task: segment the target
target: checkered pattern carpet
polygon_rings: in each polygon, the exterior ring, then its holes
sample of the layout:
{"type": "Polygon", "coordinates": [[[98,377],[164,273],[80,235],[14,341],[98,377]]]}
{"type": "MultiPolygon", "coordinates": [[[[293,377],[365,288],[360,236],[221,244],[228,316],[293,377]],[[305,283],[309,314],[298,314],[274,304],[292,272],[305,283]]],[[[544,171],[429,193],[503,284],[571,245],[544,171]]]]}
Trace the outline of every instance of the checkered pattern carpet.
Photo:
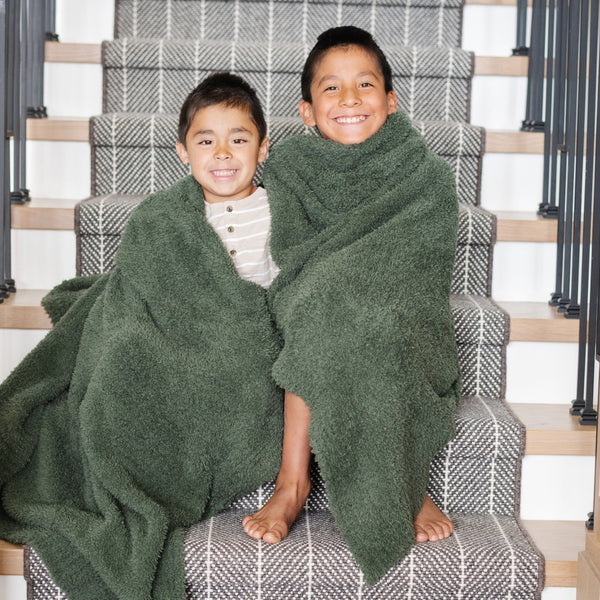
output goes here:
{"type": "MultiPolygon", "coordinates": [[[[123,229],[131,212],[148,193],[169,186],[186,172],[175,155],[176,113],[185,94],[201,78],[214,69],[235,70],[255,85],[268,112],[272,147],[288,134],[310,133],[296,117],[300,68],[318,33],[336,24],[355,24],[371,31],[390,57],[401,107],[410,114],[431,149],[452,165],[461,204],[451,303],[463,380],[463,397],[457,416],[457,437],[438,454],[431,466],[429,492],[436,503],[454,519],[456,533],[442,542],[417,545],[377,586],[368,589],[329,512],[326,491],[316,466],[313,470],[313,488],[304,512],[283,543],[273,546],[248,538],[240,527],[242,517],[262,505],[274,490],[272,481],[217,516],[188,529],[185,540],[187,597],[191,599],[328,599],[498,600],[506,598],[540,600],[544,562],[519,525],[520,470],[526,432],[503,400],[509,318],[490,298],[492,252],[496,234],[496,219],[478,206],[485,131],[468,123],[473,56],[459,49],[463,0],[116,0],[115,41],[103,43],[104,87],[104,114],[91,120],[92,168],[92,197],[76,207],[78,274],[110,271],[123,229]]],[[[66,597],[57,589],[35,551],[27,549],[26,570],[32,600],[62,600],[66,597]]]]}

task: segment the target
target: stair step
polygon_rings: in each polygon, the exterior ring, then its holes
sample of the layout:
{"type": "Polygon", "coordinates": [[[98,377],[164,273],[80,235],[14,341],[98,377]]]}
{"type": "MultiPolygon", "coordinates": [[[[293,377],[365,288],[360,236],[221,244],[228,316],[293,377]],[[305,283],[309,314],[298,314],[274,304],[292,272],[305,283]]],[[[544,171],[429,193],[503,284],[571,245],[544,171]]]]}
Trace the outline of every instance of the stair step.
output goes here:
{"type": "Polygon", "coordinates": [[[545,587],[575,587],[577,576],[577,563],[578,553],[584,550],[586,529],[583,521],[558,521],[526,520],[521,523],[545,558],[545,587]]]}
{"type": "Polygon", "coordinates": [[[579,323],[578,319],[568,319],[544,302],[497,301],[498,305],[509,313],[511,321],[510,341],[547,342],[578,342],[579,323]]]}
{"type": "Polygon", "coordinates": [[[569,414],[569,405],[559,404],[527,404],[513,403],[509,406],[526,428],[526,448],[525,453],[529,455],[550,455],[591,456],[595,455],[596,427],[580,425],[577,417],[569,414]]]}
{"type": "Polygon", "coordinates": [[[34,198],[28,203],[21,205],[12,205],[11,210],[11,225],[13,229],[54,230],[64,230],[73,231],[74,227],[74,206],[79,200],[65,199],[34,198]]]}
{"type": "MultiPolygon", "coordinates": [[[[89,120],[75,117],[52,117],[45,119],[27,119],[27,139],[41,141],[68,141],[89,142],[89,120]]],[[[491,153],[510,153],[539,154],[543,153],[543,133],[514,131],[492,130],[487,129],[485,151],[491,153]]]]}
{"type": "Polygon", "coordinates": [[[556,242],[557,232],[557,220],[543,217],[533,212],[519,211],[493,211],[498,218],[497,225],[497,242],[507,241],[532,242],[556,242]]]}
{"type": "MultiPolygon", "coordinates": [[[[581,521],[539,521],[529,520],[523,521],[523,525],[535,544],[545,557],[545,574],[547,587],[575,587],[577,572],[577,555],[585,547],[585,527],[581,521]]],[[[23,548],[0,540],[0,575],[23,575],[23,548]]]]}
{"type": "MultiPolygon", "coordinates": [[[[101,64],[102,53],[100,44],[78,43],[69,43],[46,41],[45,46],[45,61],[55,63],[72,63],[101,64]]],[[[507,57],[497,56],[475,56],[474,75],[491,76],[527,76],[528,56],[511,56],[507,57]]]]}
{"type": "MultiPolygon", "coordinates": [[[[510,341],[574,342],[578,341],[578,320],[566,319],[545,303],[541,302],[499,302],[498,304],[509,313],[511,320],[511,328],[510,341]]],[[[40,303],[41,299],[48,291],[42,290],[23,289],[12,295],[0,306],[0,328],[21,329],[50,329],[50,321],[40,303]]]]}
{"type": "MultiPolygon", "coordinates": [[[[74,207],[78,200],[35,198],[25,205],[12,205],[12,227],[16,229],[73,230],[74,220],[74,207]]],[[[518,211],[493,211],[498,218],[497,223],[497,242],[556,242],[557,221],[553,219],[546,219],[532,212],[518,211]]]]}

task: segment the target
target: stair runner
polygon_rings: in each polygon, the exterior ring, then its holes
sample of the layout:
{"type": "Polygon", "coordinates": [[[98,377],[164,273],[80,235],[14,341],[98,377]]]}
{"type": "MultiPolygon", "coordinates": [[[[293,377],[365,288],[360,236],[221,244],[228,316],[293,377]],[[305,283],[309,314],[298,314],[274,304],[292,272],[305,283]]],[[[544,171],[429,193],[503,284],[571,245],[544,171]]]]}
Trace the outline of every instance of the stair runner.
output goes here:
{"type": "MultiPolygon", "coordinates": [[[[186,533],[186,582],[188,598],[282,599],[305,598],[416,599],[540,599],[544,570],[543,559],[519,525],[520,471],[526,433],[503,399],[509,318],[491,299],[491,260],[496,228],[495,218],[478,206],[485,131],[468,123],[473,55],[459,49],[463,0],[235,0],[116,0],[115,40],[103,43],[103,114],[91,119],[92,169],[92,196],[76,208],[77,270],[80,275],[110,270],[123,228],[131,212],[148,193],[169,186],[187,172],[175,155],[177,111],[187,92],[210,71],[227,69],[241,74],[255,86],[268,113],[271,147],[290,133],[310,133],[296,117],[301,65],[316,36],[331,25],[352,24],[370,30],[389,56],[402,109],[408,112],[432,149],[446,159],[455,173],[460,202],[459,232],[451,301],[463,381],[463,396],[457,416],[457,437],[435,458],[430,471],[430,494],[439,506],[450,514],[456,526],[455,534],[442,542],[419,545],[376,586],[367,588],[328,511],[324,487],[315,466],[312,491],[303,514],[284,543],[273,546],[248,538],[240,526],[242,516],[262,505],[273,491],[272,481],[217,516],[193,526],[186,533]]],[[[26,569],[31,599],[64,599],[34,550],[26,549],[26,569]]]]}

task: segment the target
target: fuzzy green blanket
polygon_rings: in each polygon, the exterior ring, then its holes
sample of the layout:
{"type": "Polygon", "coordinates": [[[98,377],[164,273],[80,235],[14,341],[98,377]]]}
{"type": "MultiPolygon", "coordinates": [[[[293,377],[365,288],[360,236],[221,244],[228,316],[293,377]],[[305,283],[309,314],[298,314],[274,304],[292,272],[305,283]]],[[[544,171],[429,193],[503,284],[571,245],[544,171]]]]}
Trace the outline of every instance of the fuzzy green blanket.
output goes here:
{"type": "Polygon", "coordinates": [[[313,135],[285,139],[267,161],[264,179],[272,209],[272,254],[282,271],[269,290],[269,301],[285,344],[272,369],[277,384],[303,397],[311,411],[310,440],[326,484],[331,510],[341,533],[370,584],[382,577],[414,544],[413,520],[424,500],[430,461],[454,435],[454,412],[459,396],[459,369],[449,299],[456,240],[458,210],[454,178],[447,164],[427,149],[423,140],[403,114],[394,114],[376,134],[359,145],[345,146],[313,135]]]}
{"type": "Polygon", "coordinates": [[[280,348],[262,287],[241,279],[220,240],[205,218],[201,187],[189,176],[170,189],[147,198],[130,218],[111,274],[67,282],[50,294],[45,304],[56,325],[0,387],[0,538],[35,547],[58,584],[71,600],[150,599],[175,600],[184,598],[183,528],[213,514],[275,476],[281,460],[282,394],[271,378],[271,368],[280,348]]]}

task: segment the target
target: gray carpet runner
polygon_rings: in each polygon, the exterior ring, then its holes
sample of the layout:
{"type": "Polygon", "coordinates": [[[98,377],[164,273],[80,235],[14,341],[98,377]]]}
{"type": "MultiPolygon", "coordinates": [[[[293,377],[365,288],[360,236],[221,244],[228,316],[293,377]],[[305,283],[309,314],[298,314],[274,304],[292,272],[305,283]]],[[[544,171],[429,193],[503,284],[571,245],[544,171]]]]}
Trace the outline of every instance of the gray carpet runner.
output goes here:
{"type": "MultiPolygon", "coordinates": [[[[298,44],[280,43],[268,45],[264,42],[232,41],[172,40],[133,40],[126,38],[102,43],[104,72],[103,113],[120,112],[177,113],[190,90],[202,79],[213,71],[230,71],[242,74],[257,91],[268,121],[272,116],[296,117],[299,94],[298,84],[304,62],[304,47],[298,44]]],[[[468,121],[470,86],[473,67],[473,54],[460,49],[440,47],[391,46],[383,47],[393,72],[393,86],[398,98],[399,108],[408,114],[411,119],[449,121],[468,121]]]]}
{"type": "Polygon", "coordinates": [[[327,28],[339,25],[354,25],[371,31],[380,44],[401,46],[418,45],[423,46],[436,45],[458,47],[461,41],[463,0],[201,0],[116,0],[115,38],[142,38],[224,40],[234,40],[300,43],[309,50],[317,36],[327,28]]]}
{"type": "MultiPolygon", "coordinates": [[[[175,156],[176,114],[184,97],[198,80],[214,69],[235,70],[255,85],[267,110],[271,148],[289,134],[312,133],[298,120],[299,74],[304,58],[320,31],[338,24],[354,24],[371,31],[390,57],[401,107],[410,114],[430,147],[453,167],[461,206],[451,302],[463,382],[463,396],[457,417],[457,437],[438,454],[431,466],[429,492],[438,505],[453,516],[456,533],[443,542],[419,544],[373,588],[366,588],[359,570],[338,533],[328,508],[325,489],[316,467],[313,473],[313,489],[303,514],[286,539],[275,547],[249,538],[241,529],[241,517],[261,506],[273,491],[273,481],[237,502],[221,514],[188,529],[185,544],[188,599],[324,599],[501,600],[539,600],[543,582],[544,560],[519,525],[520,475],[526,432],[504,401],[509,318],[490,298],[493,250],[497,220],[479,206],[485,131],[468,124],[473,56],[459,49],[464,0],[116,0],[115,41],[103,43],[103,114],[91,120],[92,197],[76,207],[77,272],[84,275],[110,270],[128,216],[147,194],[168,186],[188,172],[175,156]]],[[[27,549],[25,566],[32,600],[64,600],[34,550],[27,549]]]]}

